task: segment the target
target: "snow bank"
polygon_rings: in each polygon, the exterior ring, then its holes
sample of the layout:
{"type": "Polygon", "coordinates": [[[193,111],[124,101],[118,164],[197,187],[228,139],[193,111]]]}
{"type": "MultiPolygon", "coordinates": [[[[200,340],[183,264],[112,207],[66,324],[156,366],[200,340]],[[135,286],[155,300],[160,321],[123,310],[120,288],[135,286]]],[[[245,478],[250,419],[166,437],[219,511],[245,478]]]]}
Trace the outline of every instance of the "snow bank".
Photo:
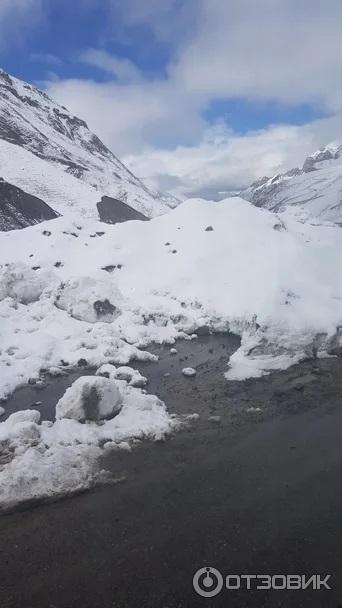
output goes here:
{"type": "Polygon", "coordinates": [[[227,377],[239,379],[286,367],[309,356],[321,356],[325,353],[339,354],[342,347],[342,275],[339,268],[342,255],[342,230],[337,226],[302,224],[290,216],[283,216],[280,230],[277,216],[234,197],[218,203],[195,200],[188,201],[170,213],[147,222],[136,222],[107,226],[91,220],[78,221],[65,217],[50,221],[47,236],[44,224],[0,235],[1,282],[0,313],[0,399],[30,379],[38,380],[42,370],[61,370],[81,364],[100,368],[91,386],[86,379],[72,387],[59,403],[56,423],[39,423],[39,413],[20,413],[0,424],[0,503],[4,506],[35,497],[55,496],[88,487],[102,476],[98,463],[103,450],[126,446],[130,439],[145,437],[161,438],[177,425],[158,399],[137,388],[147,381],[127,364],[134,359],[156,359],[144,349],[152,342],[173,344],[178,337],[191,337],[194,331],[205,326],[211,331],[232,331],[242,336],[241,346],[230,359],[227,377]],[[110,420],[90,421],[84,405],[84,390],[97,392],[101,382],[98,417],[102,418],[119,405],[118,394],[104,391],[104,384],[117,387],[122,399],[120,412],[110,420]]]}
{"type": "Polygon", "coordinates": [[[147,222],[133,222],[107,227],[95,221],[60,218],[48,222],[50,237],[45,236],[44,224],[19,231],[0,234],[0,259],[11,266],[3,271],[7,277],[16,276],[15,289],[7,278],[2,287],[6,297],[0,303],[1,376],[0,397],[38,373],[41,367],[60,366],[62,360],[73,366],[82,358],[90,365],[112,364],[125,365],[135,357],[149,357],[141,348],[153,342],[173,344],[176,338],[192,334],[198,327],[207,326],[213,331],[234,331],[243,337],[241,349],[232,357],[229,377],[242,378],[285,367],[313,353],[328,350],[341,322],[342,279],[339,264],[342,252],[341,232],[339,227],[303,224],[290,217],[282,218],[282,230],[278,230],[279,220],[273,213],[257,208],[237,197],[218,203],[196,200],[187,201],[170,213],[147,222]],[[45,291],[46,276],[52,277],[45,291]],[[40,268],[32,272],[30,265],[40,268]]]}
{"type": "MultiPolygon", "coordinates": [[[[0,424],[0,509],[6,509],[22,502],[71,494],[88,488],[100,481],[109,480],[108,473],[100,469],[99,463],[101,455],[110,449],[127,449],[131,440],[146,438],[160,440],[177,427],[178,421],[167,413],[165,405],[154,395],[146,395],[139,389],[128,386],[124,381],[118,381],[114,391],[112,381],[97,376],[91,380],[98,390],[102,392],[102,407],[108,411],[113,405],[113,401],[120,393],[122,402],[122,409],[114,418],[100,422],[90,421],[81,424],[78,414],[82,409],[82,399],[77,399],[83,392],[78,381],[67,391],[57,407],[58,419],[54,422],[40,422],[40,413],[32,409],[16,413],[0,424]],[[68,401],[73,403],[73,410],[66,411],[66,405],[68,401]],[[65,414],[73,414],[73,419],[60,416],[65,414]]],[[[87,377],[83,387],[92,383],[87,377]]]]}
{"type": "Polygon", "coordinates": [[[22,306],[17,295],[6,288],[6,297],[0,303],[0,397],[38,373],[41,367],[60,366],[61,360],[75,366],[80,358],[95,366],[105,364],[126,365],[131,359],[150,356],[141,350],[152,341],[173,344],[177,338],[191,335],[199,327],[208,326],[211,331],[233,331],[242,336],[242,348],[232,357],[229,377],[239,378],[266,373],[275,368],[283,368],[311,354],[322,353],[330,349],[342,320],[342,279],[339,266],[342,252],[342,235],[340,227],[304,224],[284,215],[279,231],[279,220],[275,214],[255,207],[238,197],[217,203],[198,200],[187,201],[170,213],[147,222],[130,222],[109,227],[94,221],[59,218],[48,223],[50,237],[45,236],[44,224],[11,233],[0,234],[0,260],[13,265],[31,264],[40,269],[23,273],[24,290],[31,291],[33,281],[37,281],[32,299],[37,298],[43,286],[38,282],[49,273],[52,278],[38,300],[22,306]]]}

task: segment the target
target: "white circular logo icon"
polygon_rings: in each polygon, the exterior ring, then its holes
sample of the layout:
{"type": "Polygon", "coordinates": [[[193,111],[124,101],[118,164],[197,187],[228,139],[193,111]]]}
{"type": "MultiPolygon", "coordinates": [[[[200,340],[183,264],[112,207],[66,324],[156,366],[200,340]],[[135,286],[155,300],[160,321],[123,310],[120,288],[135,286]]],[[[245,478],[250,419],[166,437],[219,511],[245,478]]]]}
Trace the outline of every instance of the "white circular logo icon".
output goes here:
{"type": "Polygon", "coordinates": [[[196,572],[193,578],[193,586],[195,591],[200,595],[207,598],[216,596],[222,590],[223,586],[223,578],[220,572],[216,569],[212,567],[203,567],[196,572]]]}

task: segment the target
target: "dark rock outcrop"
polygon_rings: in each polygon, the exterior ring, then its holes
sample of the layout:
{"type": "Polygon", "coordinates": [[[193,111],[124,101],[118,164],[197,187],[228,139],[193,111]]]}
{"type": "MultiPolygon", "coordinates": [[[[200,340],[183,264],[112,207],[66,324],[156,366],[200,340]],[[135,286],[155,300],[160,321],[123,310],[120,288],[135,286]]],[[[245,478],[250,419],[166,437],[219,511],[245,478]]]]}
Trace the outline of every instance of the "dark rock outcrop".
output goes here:
{"type": "Polygon", "coordinates": [[[97,203],[97,207],[100,218],[100,220],[106,223],[112,224],[125,222],[131,220],[137,220],[146,221],[150,219],[145,216],[125,203],[117,199],[106,196],[103,196],[101,202],[97,203]]]}
{"type": "Polygon", "coordinates": [[[24,228],[28,226],[58,217],[58,214],[42,200],[29,194],[0,178],[0,231],[7,231],[24,228]]]}

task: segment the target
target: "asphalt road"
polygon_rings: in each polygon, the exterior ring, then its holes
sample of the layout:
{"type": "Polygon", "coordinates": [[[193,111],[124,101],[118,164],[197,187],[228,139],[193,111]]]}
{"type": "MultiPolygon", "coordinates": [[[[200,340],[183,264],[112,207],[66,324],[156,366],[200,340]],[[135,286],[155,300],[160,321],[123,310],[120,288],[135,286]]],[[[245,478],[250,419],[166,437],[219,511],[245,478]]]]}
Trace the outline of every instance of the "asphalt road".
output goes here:
{"type": "Polygon", "coordinates": [[[271,377],[240,383],[226,383],[222,374],[227,358],[218,344],[204,346],[218,355],[199,362],[197,378],[187,379],[180,377],[177,362],[171,376],[165,377],[159,367],[151,376],[151,384],[168,403],[171,411],[199,414],[199,419],[167,440],[156,444],[144,442],[130,453],[116,452],[103,464],[123,481],[66,500],[2,516],[0,520],[0,608],[152,608],[232,607],[270,608],[285,607],[336,608],[342,605],[342,400],[342,360],[336,359],[307,363],[271,377]],[[213,598],[201,598],[192,588],[192,577],[203,566],[213,566],[224,574],[321,575],[331,574],[329,590],[264,591],[255,589],[225,590],[213,598]],[[207,419],[212,415],[221,417],[213,423],[207,419]]]}

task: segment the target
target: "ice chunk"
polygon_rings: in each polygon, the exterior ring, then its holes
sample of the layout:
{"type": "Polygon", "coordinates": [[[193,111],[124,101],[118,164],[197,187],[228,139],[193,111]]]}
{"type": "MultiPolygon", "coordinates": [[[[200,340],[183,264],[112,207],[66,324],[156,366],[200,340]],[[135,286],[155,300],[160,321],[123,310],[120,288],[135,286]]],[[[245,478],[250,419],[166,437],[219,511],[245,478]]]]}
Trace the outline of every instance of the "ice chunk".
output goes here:
{"type": "Polygon", "coordinates": [[[16,301],[23,304],[28,304],[38,300],[46,286],[46,281],[26,264],[22,263],[12,263],[0,271],[0,301],[7,297],[11,297],[16,301]]]}
{"type": "Polygon", "coordinates": [[[86,277],[80,277],[82,278],[62,283],[57,293],[55,304],[58,308],[66,311],[74,318],[92,323],[99,321],[106,322],[112,322],[115,318],[121,314],[121,307],[123,299],[121,294],[115,283],[111,281],[86,277]]]}
{"type": "Polygon", "coordinates": [[[197,372],[194,368],[188,367],[187,368],[183,368],[182,371],[183,375],[187,377],[192,377],[196,375],[197,373],[197,372]]]}
{"type": "Polygon", "coordinates": [[[96,421],[111,418],[120,411],[122,404],[122,397],[115,381],[104,377],[94,376],[84,376],[79,378],[68,388],[63,396],[56,405],[56,419],[68,418],[83,422],[87,420],[96,421]]]}

